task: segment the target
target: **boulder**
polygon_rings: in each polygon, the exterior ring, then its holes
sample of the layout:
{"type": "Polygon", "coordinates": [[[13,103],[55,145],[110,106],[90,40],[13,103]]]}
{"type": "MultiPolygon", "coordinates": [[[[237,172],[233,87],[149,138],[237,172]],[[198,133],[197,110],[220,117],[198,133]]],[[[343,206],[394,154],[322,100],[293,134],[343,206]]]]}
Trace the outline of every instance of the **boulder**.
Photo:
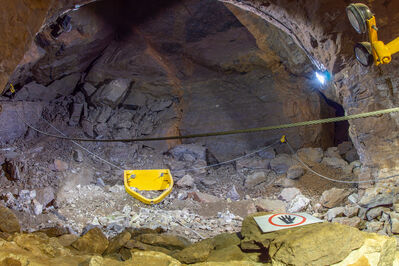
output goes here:
{"type": "MultiPolygon", "coordinates": [[[[160,252],[150,251],[140,251],[138,252],[134,252],[132,255],[132,259],[127,262],[131,265],[155,266],[166,265],[177,266],[182,265],[179,261],[173,258],[172,257],[160,252]]],[[[98,264],[101,265],[107,265],[105,264],[98,264]]],[[[89,265],[93,265],[95,264],[91,264],[89,265]]]]}
{"type": "Polygon", "coordinates": [[[285,174],[288,170],[294,163],[294,162],[290,155],[286,154],[280,154],[270,161],[270,166],[273,171],[274,171],[278,174],[285,174]]]}
{"type": "Polygon", "coordinates": [[[329,147],[324,153],[324,157],[328,157],[342,159],[342,158],[339,151],[337,147],[329,147]]]}
{"type": "Polygon", "coordinates": [[[296,165],[294,165],[289,168],[287,172],[287,178],[292,179],[297,179],[304,175],[305,171],[305,170],[302,166],[296,165]]]}
{"type": "Polygon", "coordinates": [[[397,234],[399,234],[399,214],[394,212],[392,212],[388,215],[390,215],[391,227],[392,233],[397,234]]]}
{"type": "Polygon", "coordinates": [[[173,257],[179,260],[180,262],[188,264],[203,262],[207,260],[211,252],[214,250],[215,246],[214,242],[210,239],[207,239],[193,244],[174,254],[173,257]]]}
{"type": "Polygon", "coordinates": [[[370,221],[379,217],[385,212],[385,213],[389,213],[390,211],[390,209],[385,207],[377,207],[369,209],[366,213],[366,217],[368,221],[370,221]]]}
{"type": "Polygon", "coordinates": [[[327,166],[338,169],[342,169],[343,170],[347,168],[348,167],[348,163],[344,160],[339,158],[333,157],[324,157],[321,163],[327,166]]]}
{"type": "Polygon", "coordinates": [[[344,159],[350,163],[358,160],[359,160],[359,156],[356,150],[357,149],[352,149],[346,153],[345,154],[344,158],[346,158],[344,159]]]}
{"type": "Polygon", "coordinates": [[[104,253],[104,255],[111,254],[118,251],[121,248],[130,240],[131,236],[131,234],[127,231],[125,231],[111,239],[107,248],[104,253]]]}
{"type": "Polygon", "coordinates": [[[70,233],[68,228],[60,226],[52,226],[54,227],[50,227],[38,230],[38,232],[44,233],[49,237],[58,237],[64,235],[66,235],[70,233]]]}
{"type": "Polygon", "coordinates": [[[87,97],[90,97],[91,96],[96,92],[97,88],[90,83],[87,82],[86,81],[82,87],[82,90],[87,97]]]}
{"type": "Polygon", "coordinates": [[[286,203],[280,200],[263,199],[259,199],[255,201],[255,206],[257,210],[257,211],[262,212],[278,212],[276,213],[286,212],[286,203]]]}
{"type": "Polygon", "coordinates": [[[106,237],[101,230],[97,227],[90,229],[87,233],[82,236],[73,243],[72,242],[72,247],[73,247],[82,252],[90,253],[94,253],[101,254],[107,249],[109,242],[106,237]]]}
{"type": "Polygon", "coordinates": [[[332,265],[345,259],[352,251],[356,250],[362,246],[367,235],[355,228],[335,223],[319,223],[271,232],[266,234],[261,232],[253,217],[268,214],[266,213],[258,213],[249,216],[244,219],[242,226],[241,234],[243,238],[240,245],[243,250],[249,250],[254,251],[267,250],[273,264],[278,265],[332,265]]]}
{"type": "Polygon", "coordinates": [[[337,223],[353,227],[357,228],[361,228],[360,227],[363,221],[358,217],[350,217],[352,218],[344,217],[335,217],[337,218],[333,218],[332,221],[333,223],[337,223]]]}
{"type": "Polygon", "coordinates": [[[69,124],[70,126],[74,126],[78,125],[78,124],[80,120],[83,109],[84,104],[80,103],[73,103],[72,108],[71,117],[70,115],[69,124]]]}
{"type": "Polygon", "coordinates": [[[332,189],[324,191],[320,199],[320,203],[325,207],[330,208],[336,207],[345,202],[350,193],[351,192],[344,189],[335,188],[332,188],[332,189]]]}
{"type": "Polygon", "coordinates": [[[62,235],[57,238],[59,243],[63,246],[65,247],[70,246],[79,238],[79,236],[74,234],[64,234],[66,235],[62,235]]]}
{"type": "Polygon", "coordinates": [[[188,193],[187,198],[190,198],[196,201],[204,203],[211,203],[220,201],[220,199],[218,197],[208,194],[197,191],[192,192],[188,193]]]}
{"type": "Polygon", "coordinates": [[[266,159],[270,159],[270,160],[275,158],[276,154],[276,153],[273,148],[269,148],[264,150],[263,150],[257,153],[261,158],[266,159]]]}
{"type": "Polygon", "coordinates": [[[95,93],[92,97],[92,101],[95,103],[100,104],[100,103],[108,105],[113,108],[117,106],[123,99],[127,92],[130,86],[131,82],[130,80],[126,79],[117,79],[112,81],[108,84],[104,86],[95,93]]]}
{"type": "Polygon", "coordinates": [[[58,80],[53,81],[50,85],[47,86],[47,90],[50,94],[55,93],[56,95],[59,94],[65,96],[71,95],[75,89],[81,77],[81,73],[75,73],[70,75],[69,75],[62,78],[58,80]]]}
{"type": "Polygon", "coordinates": [[[0,231],[7,233],[11,233],[20,232],[20,226],[19,221],[14,213],[9,209],[1,205],[0,206],[0,231]]]}
{"type": "Polygon", "coordinates": [[[176,182],[177,187],[184,188],[192,188],[194,185],[194,179],[191,175],[185,174],[181,179],[176,182]]]}
{"type": "Polygon", "coordinates": [[[43,103],[37,102],[30,102],[26,101],[20,102],[0,101],[0,129],[0,139],[2,143],[10,142],[24,136],[28,129],[26,125],[21,119],[33,126],[40,120],[43,107],[43,103]]]}
{"type": "Polygon", "coordinates": [[[337,146],[338,151],[340,155],[343,155],[352,149],[353,149],[353,143],[350,141],[346,141],[341,143],[337,146]]]}
{"type": "Polygon", "coordinates": [[[238,201],[240,198],[240,196],[237,191],[235,185],[233,185],[230,191],[227,192],[226,197],[227,198],[232,199],[230,200],[238,201]]]}
{"type": "Polygon", "coordinates": [[[384,222],[377,221],[373,221],[371,222],[367,222],[366,225],[366,231],[368,232],[372,232],[376,233],[383,229],[384,225],[384,222]]]}
{"type": "Polygon", "coordinates": [[[297,156],[306,163],[319,163],[322,161],[323,155],[323,150],[320,148],[302,148],[297,151],[297,156]]]}
{"type": "Polygon", "coordinates": [[[344,215],[349,218],[353,217],[358,215],[359,211],[360,208],[357,206],[353,206],[347,205],[345,208],[345,210],[344,215]]]}
{"type": "Polygon", "coordinates": [[[299,227],[295,232],[283,232],[274,239],[270,245],[269,250],[269,256],[271,257],[273,265],[312,265],[316,266],[321,265],[331,265],[339,262],[346,258],[352,251],[357,249],[363,245],[364,241],[364,235],[354,228],[338,224],[319,223],[308,226],[299,227]]]}
{"type": "Polygon", "coordinates": [[[245,177],[245,186],[249,187],[253,187],[267,181],[268,179],[267,173],[263,172],[256,172],[250,175],[245,177]]]}
{"type": "Polygon", "coordinates": [[[161,247],[171,250],[181,250],[187,247],[190,243],[187,239],[177,236],[169,234],[142,234],[138,236],[137,235],[136,239],[141,242],[145,244],[161,247]]]}
{"type": "Polygon", "coordinates": [[[151,104],[150,107],[151,111],[156,112],[162,111],[163,110],[171,106],[173,102],[170,100],[159,100],[161,101],[157,101],[151,104]]]}
{"type": "MultiPolygon", "coordinates": [[[[213,250],[206,260],[209,262],[219,262],[214,264],[215,266],[218,265],[222,265],[223,262],[228,264],[229,265],[233,265],[234,262],[238,263],[235,265],[250,265],[253,263],[249,264],[245,264],[245,261],[252,262],[248,257],[247,253],[245,253],[236,245],[231,245],[221,249],[213,250]],[[231,264],[227,263],[231,262],[231,264]]],[[[261,253],[256,255],[261,256],[261,253]]]]}
{"type": "Polygon", "coordinates": [[[297,195],[301,194],[301,191],[299,189],[295,188],[286,188],[282,190],[278,197],[278,198],[287,202],[289,202],[294,199],[297,195]]]}
{"type": "Polygon", "coordinates": [[[336,208],[329,209],[326,214],[326,217],[328,221],[332,221],[333,219],[337,217],[341,217],[344,216],[345,208],[343,207],[334,207],[336,208]]]}
{"type": "Polygon", "coordinates": [[[16,94],[14,99],[16,100],[23,101],[47,101],[47,102],[55,99],[57,95],[57,91],[51,90],[51,89],[44,86],[33,81],[27,84],[20,89],[16,94]]]}
{"type": "Polygon", "coordinates": [[[392,205],[394,201],[399,193],[397,188],[393,188],[381,186],[377,186],[375,187],[367,188],[363,196],[359,201],[358,203],[361,207],[366,208],[371,208],[379,206],[383,206],[392,205]]]}
{"type": "Polygon", "coordinates": [[[310,199],[306,198],[304,195],[300,194],[299,194],[290,202],[289,203],[287,208],[287,212],[292,213],[299,212],[305,210],[310,203],[310,199]]]}
{"type": "Polygon", "coordinates": [[[176,160],[183,160],[183,156],[184,154],[188,154],[192,155],[195,159],[203,160],[206,161],[206,149],[204,146],[193,144],[182,144],[176,146],[168,151],[176,160]]]}

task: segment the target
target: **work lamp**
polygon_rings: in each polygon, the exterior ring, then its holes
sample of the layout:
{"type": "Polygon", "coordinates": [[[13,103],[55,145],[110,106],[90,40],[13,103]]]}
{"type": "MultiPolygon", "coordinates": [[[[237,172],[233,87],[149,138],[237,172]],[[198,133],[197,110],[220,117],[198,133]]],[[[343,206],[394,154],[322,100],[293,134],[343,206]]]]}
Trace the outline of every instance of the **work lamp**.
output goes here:
{"type": "Polygon", "coordinates": [[[365,33],[367,30],[367,21],[373,17],[373,15],[369,8],[365,4],[357,3],[353,3],[355,4],[350,4],[346,9],[347,15],[350,22],[353,28],[360,34],[365,33]]]}
{"type": "Polygon", "coordinates": [[[357,60],[363,65],[366,66],[370,66],[372,65],[374,60],[373,58],[371,44],[368,42],[359,42],[361,43],[357,43],[354,48],[354,52],[357,60]]]}

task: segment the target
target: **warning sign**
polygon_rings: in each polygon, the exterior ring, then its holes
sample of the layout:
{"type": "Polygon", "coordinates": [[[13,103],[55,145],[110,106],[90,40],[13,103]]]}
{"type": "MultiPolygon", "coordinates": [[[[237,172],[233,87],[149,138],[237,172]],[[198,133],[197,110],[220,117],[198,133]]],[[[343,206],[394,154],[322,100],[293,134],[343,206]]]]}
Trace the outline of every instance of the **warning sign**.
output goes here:
{"type": "Polygon", "coordinates": [[[312,216],[306,213],[280,213],[278,214],[274,214],[254,217],[256,222],[262,231],[263,233],[275,231],[305,225],[310,224],[323,222],[323,221],[312,216]]]}

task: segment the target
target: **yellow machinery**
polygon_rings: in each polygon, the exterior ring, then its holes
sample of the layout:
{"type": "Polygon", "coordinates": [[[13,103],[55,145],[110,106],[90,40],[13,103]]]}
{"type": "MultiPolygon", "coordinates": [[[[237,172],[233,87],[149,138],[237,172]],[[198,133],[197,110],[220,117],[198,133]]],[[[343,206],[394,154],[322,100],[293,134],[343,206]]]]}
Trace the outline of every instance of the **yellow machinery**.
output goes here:
{"type": "Polygon", "coordinates": [[[130,195],[139,200],[147,204],[155,204],[161,202],[172,190],[173,184],[174,184],[172,176],[169,169],[155,169],[151,170],[124,170],[124,185],[126,190],[130,195]],[[145,191],[163,191],[158,197],[154,198],[147,198],[138,192],[145,191]]]}
{"type": "Polygon", "coordinates": [[[359,3],[351,4],[346,8],[347,15],[351,24],[356,31],[360,34],[368,32],[369,42],[365,42],[357,43],[354,49],[355,55],[358,61],[365,66],[369,66],[373,64],[373,61],[376,66],[382,64],[387,64],[391,62],[391,56],[399,51],[399,37],[387,44],[385,44],[381,41],[378,40],[378,30],[375,17],[372,13],[370,9],[366,5],[359,3]]]}

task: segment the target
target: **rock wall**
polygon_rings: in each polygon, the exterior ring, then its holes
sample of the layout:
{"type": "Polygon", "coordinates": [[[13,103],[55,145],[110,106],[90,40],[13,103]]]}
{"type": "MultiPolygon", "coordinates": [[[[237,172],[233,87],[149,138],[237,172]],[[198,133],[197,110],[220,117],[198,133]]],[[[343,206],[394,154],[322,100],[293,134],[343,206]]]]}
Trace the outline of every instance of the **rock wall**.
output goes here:
{"type": "MultiPolygon", "coordinates": [[[[174,3],[151,15],[150,19],[132,20],[118,19],[124,22],[122,27],[103,14],[111,7],[109,2],[93,3],[70,13],[72,29],[56,37],[52,36],[51,23],[47,24],[37,36],[36,41],[26,56],[27,60],[20,65],[12,77],[14,83],[24,87],[14,99],[23,100],[32,98],[32,83],[25,85],[30,80],[48,88],[46,101],[75,92],[84,85],[84,89],[93,88],[92,95],[85,95],[87,103],[94,107],[93,112],[103,106],[131,108],[144,115],[135,122],[134,127],[128,127],[120,137],[149,136],[160,136],[248,128],[317,119],[330,114],[330,109],[320,97],[311,80],[312,65],[303,50],[295,44],[289,35],[250,12],[214,0],[202,1],[189,0],[179,3],[174,3]],[[110,81],[124,79],[129,83],[125,91],[111,90],[110,81]],[[77,83],[64,81],[68,77],[82,73],[77,83]],[[110,102],[110,98],[117,97],[110,102]],[[163,112],[167,108],[171,111],[163,112]]],[[[277,132],[267,132],[259,134],[192,140],[207,146],[217,159],[222,160],[275,140],[286,133],[295,147],[318,145],[330,146],[332,141],[331,130],[320,125],[277,132]]],[[[145,144],[164,151],[176,144],[176,141],[145,144]]],[[[90,121],[92,128],[103,127],[109,116],[103,121],[90,121]]]]}
{"type": "MultiPolygon", "coordinates": [[[[233,1],[227,0],[227,2],[257,14],[291,35],[296,42],[322,67],[323,66],[333,75],[333,79],[329,86],[323,89],[323,93],[329,98],[342,104],[347,114],[354,114],[388,108],[396,106],[398,85],[397,67],[399,63],[398,56],[394,56],[391,64],[378,67],[365,68],[356,62],[353,55],[353,47],[356,42],[364,41],[363,36],[356,34],[346,17],[345,8],[349,4],[345,1],[298,1],[294,3],[287,0],[261,1],[233,1]]],[[[362,178],[368,179],[372,176],[384,175],[388,171],[396,171],[399,166],[396,159],[398,142],[397,128],[398,114],[392,114],[358,120],[350,121],[350,136],[356,147],[363,163],[370,167],[370,171],[364,172],[362,178]],[[379,174],[377,169],[382,169],[379,174]]],[[[399,35],[398,20],[399,3],[395,1],[359,1],[367,3],[376,15],[380,38],[387,43],[399,35]]]]}

